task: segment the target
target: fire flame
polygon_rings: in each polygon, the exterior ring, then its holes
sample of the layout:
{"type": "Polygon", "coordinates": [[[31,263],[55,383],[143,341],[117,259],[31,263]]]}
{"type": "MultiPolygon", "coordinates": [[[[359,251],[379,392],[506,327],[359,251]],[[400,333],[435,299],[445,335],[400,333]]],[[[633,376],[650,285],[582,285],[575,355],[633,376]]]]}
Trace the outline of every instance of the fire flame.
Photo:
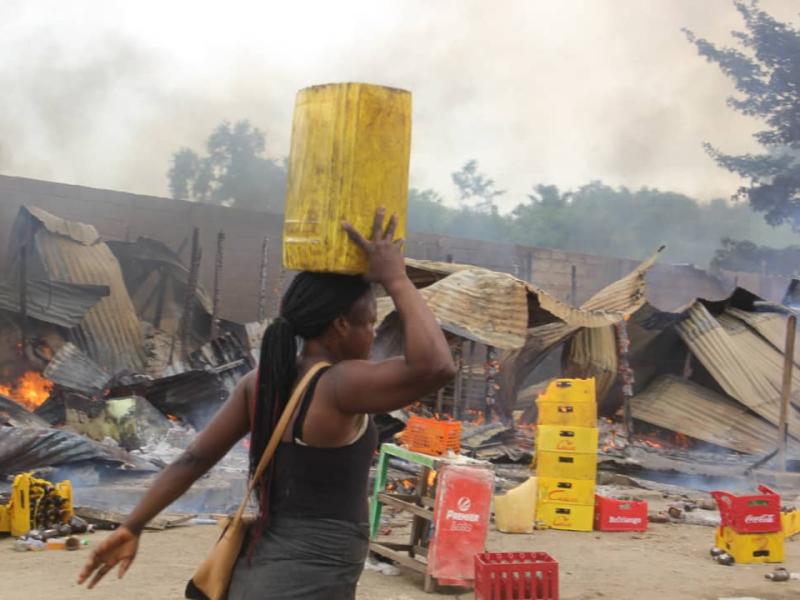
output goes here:
{"type": "Polygon", "coordinates": [[[48,399],[53,388],[53,382],[47,379],[37,372],[33,371],[27,371],[15,382],[10,385],[0,385],[0,394],[9,398],[20,404],[30,411],[34,410],[48,399]]]}

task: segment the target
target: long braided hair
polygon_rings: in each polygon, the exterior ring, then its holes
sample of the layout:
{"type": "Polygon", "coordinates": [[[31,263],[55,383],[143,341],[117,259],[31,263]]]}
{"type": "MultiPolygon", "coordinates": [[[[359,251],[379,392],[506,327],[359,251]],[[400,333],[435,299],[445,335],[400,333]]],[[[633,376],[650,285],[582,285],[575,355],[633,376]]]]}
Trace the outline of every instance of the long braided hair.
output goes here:
{"type": "MultiPolygon", "coordinates": [[[[258,380],[258,389],[253,416],[249,461],[252,476],[275,426],[287,403],[297,377],[298,338],[307,340],[319,337],[337,317],[348,314],[355,303],[371,290],[370,284],[360,276],[355,276],[321,273],[301,272],[293,280],[282,298],[279,317],[272,321],[263,335],[260,353],[258,380]]],[[[262,524],[268,517],[269,492],[272,470],[270,465],[256,488],[262,524]]]]}

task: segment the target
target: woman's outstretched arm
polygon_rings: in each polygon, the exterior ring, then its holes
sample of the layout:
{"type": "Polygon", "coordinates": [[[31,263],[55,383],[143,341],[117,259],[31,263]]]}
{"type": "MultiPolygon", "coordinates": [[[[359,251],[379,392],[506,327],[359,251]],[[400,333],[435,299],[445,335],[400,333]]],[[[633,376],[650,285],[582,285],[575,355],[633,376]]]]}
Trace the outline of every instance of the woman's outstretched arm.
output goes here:
{"type": "Polygon", "coordinates": [[[124,575],[136,555],[139,537],[146,524],[187,491],[195,481],[203,475],[249,432],[248,400],[255,392],[255,370],[240,380],[233,392],[211,421],[198,435],[188,448],[155,479],[123,525],[102,542],[92,553],[79,575],[77,583],[81,584],[94,575],[88,587],[93,588],[105,574],[119,564],[119,578],[124,575]]]}

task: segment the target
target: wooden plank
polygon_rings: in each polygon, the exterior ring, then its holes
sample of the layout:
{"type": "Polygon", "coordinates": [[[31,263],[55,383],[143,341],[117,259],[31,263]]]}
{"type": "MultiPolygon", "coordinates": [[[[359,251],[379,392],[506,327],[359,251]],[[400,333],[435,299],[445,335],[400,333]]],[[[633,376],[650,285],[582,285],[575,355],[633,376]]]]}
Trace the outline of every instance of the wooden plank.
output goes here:
{"type": "MultiPolygon", "coordinates": [[[[91,523],[100,524],[121,525],[127,519],[128,515],[114,511],[80,506],[74,508],[75,514],[91,523]]],[[[157,517],[150,521],[145,527],[145,529],[154,530],[162,530],[185,523],[197,516],[192,514],[188,515],[175,515],[165,514],[157,517]]]]}
{"type": "Polygon", "coordinates": [[[409,512],[417,516],[427,520],[433,520],[433,511],[427,508],[406,501],[400,500],[389,493],[383,492],[378,494],[378,501],[383,504],[409,512]]]}
{"type": "Polygon", "coordinates": [[[427,570],[427,565],[406,555],[391,549],[382,544],[372,542],[369,547],[370,551],[390,559],[401,565],[421,573],[425,574],[427,570]]]}
{"type": "Polygon", "coordinates": [[[429,548],[425,546],[419,545],[412,546],[411,544],[405,543],[399,543],[387,541],[380,540],[376,540],[376,542],[390,549],[398,551],[408,551],[413,549],[416,554],[421,554],[427,557],[427,555],[429,548]]]}
{"type": "Polygon", "coordinates": [[[392,493],[392,496],[400,500],[416,503],[422,506],[433,508],[435,504],[435,499],[427,496],[419,498],[414,494],[404,494],[392,493]]]}

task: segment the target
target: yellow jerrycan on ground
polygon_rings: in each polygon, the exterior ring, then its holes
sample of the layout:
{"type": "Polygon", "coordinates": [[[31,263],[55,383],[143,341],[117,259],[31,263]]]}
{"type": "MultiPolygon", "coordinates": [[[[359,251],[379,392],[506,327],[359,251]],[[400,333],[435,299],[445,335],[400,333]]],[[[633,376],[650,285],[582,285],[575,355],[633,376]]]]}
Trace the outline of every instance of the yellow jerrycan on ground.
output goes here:
{"type": "Polygon", "coordinates": [[[341,224],[344,219],[365,236],[369,237],[375,212],[379,206],[385,207],[388,215],[397,214],[399,221],[396,237],[405,237],[411,131],[411,95],[408,91],[361,83],[344,83],[308,87],[297,94],[293,120],[283,235],[283,264],[287,269],[354,274],[366,272],[367,263],[362,251],[350,241],[341,224]]]}

